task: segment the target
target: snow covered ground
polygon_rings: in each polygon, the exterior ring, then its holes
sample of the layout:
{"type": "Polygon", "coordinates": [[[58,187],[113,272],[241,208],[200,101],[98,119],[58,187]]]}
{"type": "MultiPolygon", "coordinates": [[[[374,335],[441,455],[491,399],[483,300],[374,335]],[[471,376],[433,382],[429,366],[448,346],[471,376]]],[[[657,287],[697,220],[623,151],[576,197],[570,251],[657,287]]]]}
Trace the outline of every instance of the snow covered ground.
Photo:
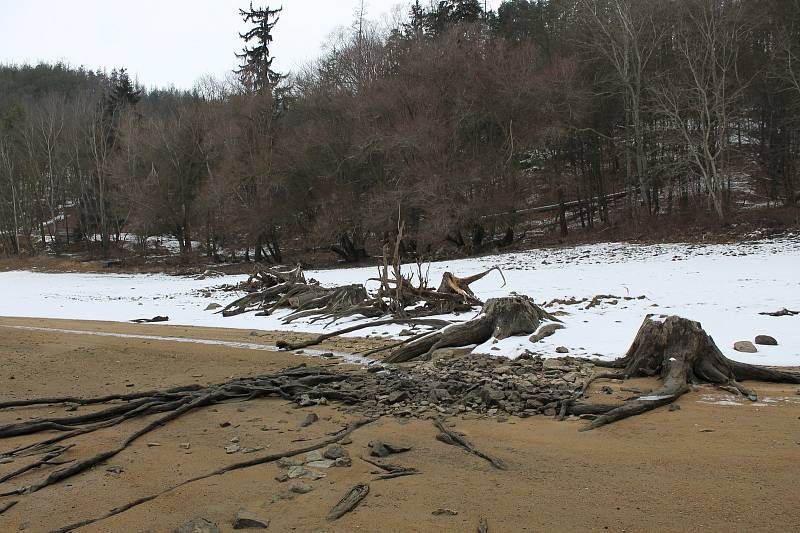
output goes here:
{"type": "MultiPolygon", "coordinates": [[[[786,308],[800,310],[800,235],[791,235],[776,239],[729,245],[701,245],[679,244],[659,245],[603,244],[553,250],[536,250],[431,264],[430,281],[435,285],[445,270],[463,277],[498,264],[503,270],[508,283],[504,288],[496,271],[471,286],[483,300],[515,291],[532,297],[541,304],[556,299],[591,299],[597,295],[614,295],[587,309],[588,301],[580,304],[554,304],[547,309],[571,313],[562,318],[567,328],[534,345],[525,338],[513,338],[476,347],[479,353],[515,356],[526,350],[554,357],[556,346],[568,347],[570,354],[614,358],[625,352],[646,314],[676,314],[699,321],[729,358],[759,364],[800,366],[800,317],[771,317],[758,314],[786,308]],[[758,346],[758,353],[748,354],[733,351],[734,341],[751,340],[761,333],[777,338],[779,347],[758,346]]],[[[224,305],[234,299],[237,294],[217,292],[206,298],[200,292],[225,283],[236,283],[246,276],[228,276],[201,280],[164,275],[54,274],[17,271],[0,273],[0,316],[13,316],[122,321],[165,314],[173,324],[268,330],[295,330],[322,332],[325,326],[298,321],[288,326],[281,323],[282,312],[270,317],[258,317],[249,314],[228,318],[204,309],[213,301],[224,305]]],[[[377,273],[376,267],[306,272],[308,276],[327,284],[362,283],[377,273]]],[[[397,335],[402,325],[361,330],[360,335],[397,335]]],[[[458,319],[468,319],[473,315],[461,315],[458,319]]]]}

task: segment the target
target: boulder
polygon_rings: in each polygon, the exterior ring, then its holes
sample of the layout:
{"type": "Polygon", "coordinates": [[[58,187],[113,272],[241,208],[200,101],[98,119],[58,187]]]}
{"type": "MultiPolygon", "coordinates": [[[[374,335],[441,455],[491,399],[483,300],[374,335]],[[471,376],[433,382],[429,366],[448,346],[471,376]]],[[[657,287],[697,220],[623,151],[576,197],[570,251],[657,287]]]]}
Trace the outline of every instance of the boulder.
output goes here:
{"type": "Polygon", "coordinates": [[[752,342],[748,341],[739,341],[734,344],[734,350],[745,353],[756,353],[758,350],[752,342]]]}
{"type": "Polygon", "coordinates": [[[773,346],[777,346],[778,344],[777,340],[773,337],[768,335],[759,335],[755,337],[755,344],[760,345],[773,346]]]}

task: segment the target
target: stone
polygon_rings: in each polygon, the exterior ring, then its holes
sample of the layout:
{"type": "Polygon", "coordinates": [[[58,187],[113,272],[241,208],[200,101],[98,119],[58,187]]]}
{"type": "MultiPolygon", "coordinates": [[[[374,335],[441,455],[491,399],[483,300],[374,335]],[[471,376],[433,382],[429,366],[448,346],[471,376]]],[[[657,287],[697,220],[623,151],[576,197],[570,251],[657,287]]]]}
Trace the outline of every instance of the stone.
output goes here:
{"type": "Polygon", "coordinates": [[[306,463],[316,461],[321,461],[323,458],[322,452],[318,450],[313,450],[315,451],[308,452],[305,457],[306,457],[306,463]]]}
{"type": "Polygon", "coordinates": [[[286,473],[282,473],[280,474],[274,478],[277,481],[281,483],[283,483],[289,480],[290,479],[288,475],[286,473]]]}
{"type": "Polygon", "coordinates": [[[300,466],[293,466],[288,469],[287,475],[289,479],[295,479],[304,476],[308,471],[304,467],[300,466]]]}
{"type": "Polygon", "coordinates": [[[459,513],[458,512],[450,509],[443,508],[439,508],[431,513],[435,516],[455,516],[459,513]]]}
{"type": "Polygon", "coordinates": [[[345,448],[338,444],[333,444],[324,451],[323,456],[327,459],[335,460],[341,458],[345,458],[349,457],[349,454],[345,448]]]}
{"type": "Polygon", "coordinates": [[[220,530],[217,524],[210,521],[205,518],[198,516],[185,523],[174,530],[174,533],[220,533],[220,530]]]}
{"type": "Polygon", "coordinates": [[[217,303],[210,303],[205,309],[206,311],[219,309],[219,308],[223,307],[219,304],[217,303]]]}
{"type": "Polygon", "coordinates": [[[351,467],[352,465],[352,459],[349,457],[341,457],[334,460],[334,467],[351,467]]]}
{"type": "Polygon", "coordinates": [[[569,353],[569,349],[563,346],[560,346],[556,348],[556,352],[560,354],[564,354],[569,353]]]}
{"type": "Polygon", "coordinates": [[[680,405],[673,403],[674,404],[670,404],[669,411],[671,412],[678,411],[681,409],[680,405]]]}
{"type": "Polygon", "coordinates": [[[578,376],[575,372],[571,372],[564,374],[562,377],[563,380],[569,383],[574,383],[576,380],[578,376]]]}
{"type": "Polygon", "coordinates": [[[305,464],[308,466],[314,468],[320,468],[327,469],[333,467],[334,463],[334,460],[328,460],[324,460],[312,461],[305,464]]]}
{"type": "Polygon", "coordinates": [[[307,494],[313,490],[313,486],[303,483],[296,483],[291,486],[289,490],[294,493],[299,494],[307,494]]]}
{"type": "Polygon", "coordinates": [[[236,514],[233,523],[233,529],[264,529],[268,528],[270,521],[267,519],[245,509],[240,509],[236,514]]]}
{"type": "Polygon", "coordinates": [[[225,453],[228,454],[233,454],[239,452],[241,448],[238,444],[232,444],[230,445],[225,447],[225,453]]]}
{"type": "Polygon", "coordinates": [[[775,338],[768,335],[759,335],[755,337],[755,344],[759,345],[772,346],[776,346],[779,344],[775,338]]]}
{"type": "Polygon", "coordinates": [[[568,367],[564,366],[563,362],[558,359],[554,359],[545,359],[542,366],[544,370],[568,370],[568,367]]]}
{"type": "Polygon", "coordinates": [[[307,427],[318,421],[319,419],[318,415],[315,413],[309,413],[301,424],[301,427],[307,427]]]}
{"type": "Polygon", "coordinates": [[[563,324],[553,323],[549,323],[540,327],[538,331],[533,335],[529,338],[530,342],[537,342],[545,338],[553,335],[556,331],[564,328],[563,324]]]}
{"type": "Polygon", "coordinates": [[[756,353],[758,350],[752,342],[748,341],[739,341],[734,344],[734,350],[745,353],[756,353]]]}
{"type": "Polygon", "coordinates": [[[391,404],[397,403],[404,400],[408,399],[408,393],[405,391],[394,391],[389,394],[387,401],[391,404]]]}

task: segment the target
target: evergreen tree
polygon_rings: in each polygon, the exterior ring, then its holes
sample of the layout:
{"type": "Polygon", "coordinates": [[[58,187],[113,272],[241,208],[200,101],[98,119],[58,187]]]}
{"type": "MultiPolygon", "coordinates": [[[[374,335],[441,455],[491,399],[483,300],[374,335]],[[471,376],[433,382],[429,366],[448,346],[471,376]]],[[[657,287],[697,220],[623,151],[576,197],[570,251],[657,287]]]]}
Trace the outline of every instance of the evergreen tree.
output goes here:
{"type": "Polygon", "coordinates": [[[415,2],[411,7],[409,15],[409,21],[403,25],[403,36],[408,39],[418,39],[424,36],[425,32],[426,20],[427,15],[425,10],[420,3],[420,0],[415,0],[415,2]]]}
{"type": "Polygon", "coordinates": [[[246,23],[252,23],[254,27],[240,36],[246,43],[242,53],[235,55],[244,62],[236,72],[241,76],[244,83],[249,89],[259,92],[265,90],[271,91],[285,77],[271,69],[274,58],[270,54],[269,48],[273,40],[272,31],[279,18],[282,8],[272,10],[267,7],[263,9],[254,9],[251,1],[250,7],[248,11],[240,9],[240,14],[246,23]],[[255,41],[255,45],[251,47],[248,46],[251,41],[255,41]]]}
{"type": "Polygon", "coordinates": [[[115,110],[125,106],[134,107],[140,101],[142,93],[140,89],[136,88],[134,84],[131,80],[125,68],[122,68],[118,71],[113,71],[112,76],[113,84],[109,98],[110,107],[115,110]]]}

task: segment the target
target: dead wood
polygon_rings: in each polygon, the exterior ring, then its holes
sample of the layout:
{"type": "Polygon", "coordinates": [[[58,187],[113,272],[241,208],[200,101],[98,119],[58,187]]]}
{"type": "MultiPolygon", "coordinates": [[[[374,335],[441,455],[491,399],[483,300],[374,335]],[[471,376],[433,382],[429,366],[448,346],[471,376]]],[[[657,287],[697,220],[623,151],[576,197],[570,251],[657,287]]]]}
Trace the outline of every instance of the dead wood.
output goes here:
{"type": "Polygon", "coordinates": [[[583,413],[603,413],[582,430],[589,430],[672,403],[689,390],[689,384],[704,382],[733,389],[755,401],[758,397],[739,382],[743,380],[754,380],[787,383],[800,383],[800,374],[770,369],[733,361],[725,357],[699,323],[676,316],[671,316],[661,321],[648,316],[640,328],[632,345],[624,357],[608,363],[595,362],[596,365],[622,369],[621,374],[626,378],[638,376],[661,376],[662,386],[651,393],[639,396],[608,411],[603,405],[593,412],[588,404],[581,407],[583,413]]]}
{"type": "Polygon", "coordinates": [[[339,519],[345,514],[352,511],[368,494],[370,489],[368,484],[364,483],[359,483],[350,489],[344,496],[331,510],[327,516],[327,520],[332,521],[339,519]]]}
{"type": "Polygon", "coordinates": [[[437,435],[437,439],[447,444],[460,446],[470,453],[482,458],[486,460],[496,468],[502,470],[507,470],[503,461],[477,449],[471,442],[466,439],[463,435],[446,428],[441,419],[436,418],[434,423],[441,433],[437,435]]]}
{"type": "Polygon", "coordinates": [[[383,360],[389,363],[398,363],[412,360],[418,357],[427,357],[436,349],[449,347],[481,344],[492,338],[502,339],[517,335],[529,335],[537,330],[542,320],[559,320],[536,305],[530,298],[523,296],[512,296],[503,298],[491,299],[486,302],[479,317],[463,323],[453,325],[417,339],[400,347],[383,360]]]}
{"type": "Polygon", "coordinates": [[[295,350],[317,345],[330,338],[338,336],[355,331],[372,327],[395,324],[427,325],[437,327],[443,327],[452,323],[448,321],[433,319],[385,319],[352,326],[329,333],[320,335],[310,340],[294,344],[280,340],[276,342],[276,346],[280,349],[291,350],[295,350]]]}

